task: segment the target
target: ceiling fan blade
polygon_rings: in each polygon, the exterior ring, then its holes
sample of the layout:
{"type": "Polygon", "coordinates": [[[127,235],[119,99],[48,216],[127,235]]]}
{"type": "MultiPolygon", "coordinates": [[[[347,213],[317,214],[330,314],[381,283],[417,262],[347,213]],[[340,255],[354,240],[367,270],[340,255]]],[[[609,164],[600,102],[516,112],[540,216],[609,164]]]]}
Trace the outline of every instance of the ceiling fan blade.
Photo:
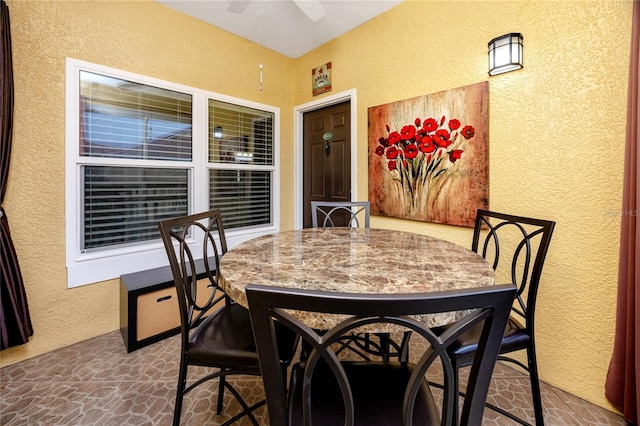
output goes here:
{"type": "Polygon", "coordinates": [[[227,10],[231,12],[238,13],[242,13],[248,6],[250,4],[252,0],[228,0],[228,5],[227,10]]]}
{"type": "Polygon", "coordinates": [[[308,17],[314,22],[316,22],[326,16],[326,11],[322,5],[319,0],[294,0],[294,2],[302,11],[308,17]]]}

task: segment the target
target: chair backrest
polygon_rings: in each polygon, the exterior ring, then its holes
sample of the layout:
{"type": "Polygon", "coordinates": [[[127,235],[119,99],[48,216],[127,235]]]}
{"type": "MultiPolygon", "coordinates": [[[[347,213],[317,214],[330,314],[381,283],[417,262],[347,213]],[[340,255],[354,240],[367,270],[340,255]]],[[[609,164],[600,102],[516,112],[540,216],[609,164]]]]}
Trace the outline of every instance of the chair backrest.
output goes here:
{"type": "Polygon", "coordinates": [[[228,302],[226,295],[219,286],[219,263],[222,256],[227,250],[227,244],[220,210],[216,210],[160,221],[158,225],[160,232],[168,257],[175,284],[180,312],[183,345],[188,339],[189,331],[197,325],[202,318],[210,313],[218,303],[228,302]]]}
{"type": "Polygon", "coordinates": [[[418,388],[424,384],[424,375],[434,361],[440,360],[444,372],[443,425],[452,425],[452,407],[457,398],[453,391],[453,366],[446,349],[462,333],[480,322],[484,322],[482,336],[470,374],[460,424],[467,425],[480,425],[489,384],[516,288],[511,284],[499,285],[474,289],[418,294],[359,294],[333,293],[271,287],[250,284],[245,288],[261,367],[271,426],[287,426],[287,399],[284,379],[278,367],[278,348],[272,318],[280,324],[295,330],[312,349],[305,363],[303,392],[306,416],[310,414],[311,400],[324,395],[311,395],[310,378],[320,359],[328,363],[341,387],[346,425],[351,425],[354,417],[351,387],[335,351],[337,347],[333,344],[343,335],[362,325],[394,323],[394,329],[413,331],[411,342],[423,350],[420,354],[412,353],[410,361],[415,366],[404,395],[404,424],[410,425],[418,388]],[[462,318],[440,335],[436,335],[429,327],[409,315],[428,314],[465,310],[462,318]],[[346,315],[346,319],[325,333],[319,333],[304,324],[304,311],[346,315]]]}
{"type": "Polygon", "coordinates": [[[338,226],[343,227],[359,227],[362,222],[365,228],[370,228],[370,203],[367,201],[345,202],[311,201],[312,227],[334,227],[338,226]]]}
{"type": "Polygon", "coordinates": [[[556,222],[511,215],[479,209],[476,218],[472,246],[472,250],[479,254],[486,259],[496,272],[496,280],[500,282],[502,276],[505,281],[510,281],[518,288],[513,311],[525,320],[526,326],[529,330],[533,330],[537,293],[541,275],[553,231],[556,222]]]}

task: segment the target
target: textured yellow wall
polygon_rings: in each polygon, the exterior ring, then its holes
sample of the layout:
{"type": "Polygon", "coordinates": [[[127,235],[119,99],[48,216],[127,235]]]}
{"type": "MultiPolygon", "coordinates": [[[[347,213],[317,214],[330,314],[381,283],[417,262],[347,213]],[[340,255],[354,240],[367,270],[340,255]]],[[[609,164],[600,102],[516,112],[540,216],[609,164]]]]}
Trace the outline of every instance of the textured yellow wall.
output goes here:
{"type": "MultiPolygon", "coordinates": [[[[152,2],[29,2],[9,0],[13,36],[16,95],[13,155],[5,204],[25,279],[36,334],[27,345],[1,352],[0,364],[5,365],[118,328],[118,283],[113,281],[67,290],[64,261],[64,60],[67,56],[281,107],[281,159],[292,156],[292,106],[311,101],[310,69],[332,61],[333,93],[356,88],[358,105],[358,198],[367,198],[367,107],[487,80],[487,41],[508,32],[524,33],[525,69],[490,79],[490,208],[558,221],[545,269],[539,300],[537,334],[542,380],[610,409],[602,393],[613,339],[620,217],[611,213],[620,209],[632,0],[583,1],[406,1],[398,7],[295,61],[270,52],[152,2]],[[265,65],[265,91],[257,92],[257,65],[260,54],[265,65]]],[[[469,246],[471,234],[468,229],[375,217],[372,226],[427,232],[469,246]]],[[[282,228],[291,228],[293,220],[293,163],[282,160],[282,228]]]]}
{"type": "MultiPolygon", "coordinates": [[[[604,383],[613,342],[620,218],[611,212],[620,211],[626,112],[626,97],[631,26],[632,1],[440,1],[406,1],[394,9],[295,61],[298,75],[308,75],[311,69],[331,60],[334,93],[356,87],[358,106],[358,198],[367,199],[367,107],[484,81],[490,81],[490,209],[555,220],[557,225],[544,271],[538,301],[537,343],[542,380],[610,409],[604,395],[604,383]],[[487,42],[508,32],[522,32],[524,37],[524,70],[487,78],[487,42]]],[[[467,229],[374,217],[371,226],[424,232],[470,246],[471,231],[467,229]]],[[[296,105],[312,100],[308,81],[298,79],[296,105]]]]}
{"type": "MultiPolygon", "coordinates": [[[[15,82],[15,110],[13,148],[5,206],[24,278],[35,333],[28,344],[0,352],[0,364],[6,365],[119,328],[119,280],[113,280],[67,290],[65,259],[65,58],[70,57],[270,105],[281,107],[281,136],[284,147],[292,139],[291,96],[292,60],[151,1],[110,2],[98,1],[14,1],[8,0],[11,20],[15,82]],[[258,91],[258,64],[264,62],[264,91],[258,91]]],[[[284,208],[281,220],[284,226],[292,226],[291,208],[284,208]]],[[[292,199],[292,183],[284,179],[282,194],[285,199],[292,199]]],[[[290,176],[293,172],[291,162],[282,162],[283,175],[290,176]]]]}

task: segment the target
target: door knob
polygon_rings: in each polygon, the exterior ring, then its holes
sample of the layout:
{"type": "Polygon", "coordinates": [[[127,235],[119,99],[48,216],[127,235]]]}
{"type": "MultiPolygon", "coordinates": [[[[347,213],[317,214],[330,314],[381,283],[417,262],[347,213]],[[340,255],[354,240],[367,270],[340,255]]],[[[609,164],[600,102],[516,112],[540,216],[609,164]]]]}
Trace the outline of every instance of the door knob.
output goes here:
{"type": "Polygon", "coordinates": [[[331,132],[327,132],[322,135],[324,141],[325,139],[325,145],[324,150],[326,155],[329,156],[329,155],[331,151],[330,140],[332,139],[333,135],[331,132]]]}

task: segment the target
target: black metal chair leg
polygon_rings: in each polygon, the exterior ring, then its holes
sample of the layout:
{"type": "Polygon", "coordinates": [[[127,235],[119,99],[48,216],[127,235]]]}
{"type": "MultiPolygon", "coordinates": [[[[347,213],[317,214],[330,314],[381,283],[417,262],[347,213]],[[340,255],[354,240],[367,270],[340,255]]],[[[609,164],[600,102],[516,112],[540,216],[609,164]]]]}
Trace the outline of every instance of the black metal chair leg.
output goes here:
{"type": "Polygon", "coordinates": [[[178,383],[174,408],[173,426],[179,426],[180,423],[182,404],[184,396],[184,392],[186,385],[186,379],[188,364],[181,362],[178,380],[178,383]]]}
{"type": "Polygon", "coordinates": [[[462,366],[457,363],[457,358],[453,358],[453,374],[452,378],[453,386],[452,391],[454,396],[454,403],[452,407],[452,413],[453,425],[457,426],[459,423],[459,414],[460,416],[459,407],[459,398],[461,394],[459,387],[459,383],[460,377],[459,373],[462,366]]]}
{"type": "Polygon", "coordinates": [[[225,376],[220,376],[219,379],[219,385],[217,402],[216,413],[218,415],[220,415],[222,411],[223,405],[224,393],[226,378],[225,376]]]}
{"type": "Polygon", "coordinates": [[[532,395],[533,404],[536,426],[544,426],[544,419],[542,406],[540,385],[537,366],[537,361],[534,344],[532,343],[528,348],[527,352],[532,395]]]}

